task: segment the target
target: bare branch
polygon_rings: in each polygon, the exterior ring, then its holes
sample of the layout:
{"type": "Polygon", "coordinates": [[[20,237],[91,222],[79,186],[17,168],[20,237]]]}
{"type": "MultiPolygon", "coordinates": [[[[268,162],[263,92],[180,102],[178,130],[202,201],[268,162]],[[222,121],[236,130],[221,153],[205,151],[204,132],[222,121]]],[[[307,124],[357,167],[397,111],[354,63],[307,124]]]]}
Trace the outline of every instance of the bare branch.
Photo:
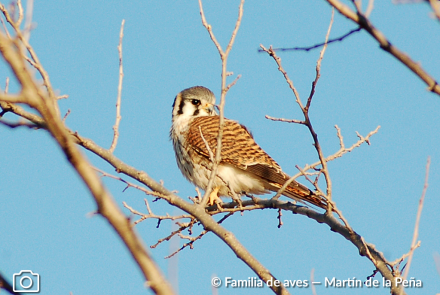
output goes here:
{"type": "MultiPolygon", "coordinates": [[[[282,66],[280,58],[276,54],[271,47],[267,49],[262,45],[259,46],[265,51],[274,59],[278,66],[278,70],[282,73],[286,81],[293,92],[296,99],[296,101],[304,115],[304,122],[303,124],[307,126],[312,136],[314,141],[314,145],[319,157],[320,162],[322,166],[321,171],[325,178],[327,186],[327,190],[325,196],[329,202],[327,204],[331,206],[332,202],[331,201],[332,185],[330,177],[327,166],[326,159],[320,146],[316,132],[314,130],[310,120],[308,112],[315,89],[317,83],[320,76],[320,69],[321,61],[325,52],[326,47],[325,45],[321,51],[320,56],[317,62],[316,71],[316,75],[315,79],[312,84],[312,88],[305,108],[295,87],[294,88],[293,83],[282,66]]],[[[273,199],[277,199],[290,183],[293,181],[294,177],[293,177],[284,184],[273,198],[273,199]]],[[[326,36],[325,42],[327,42],[331,29],[333,21],[333,12],[332,16],[326,36]]],[[[328,207],[328,211],[331,212],[333,208],[328,207]]]]}
{"type": "Polygon", "coordinates": [[[21,107],[15,104],[2,102],[0,100],[0,105],[3,110],[2,113],[10,112],[16,114],[16,115],[24,118],[32,122],[37,126],[41,128],[47,129],[47,126],[44,120],[39,116],[30,112],[26,111],[21,107]]]}
{"type": "Polygon", "coordinates": [[[292,123],[302,124],[304,125],[305,123],[306,122],[294,119],[275,118],[268,115],[266,115],[265,118],[273,121],[279,121],[283,122],[292,123]]]}
{"type": "MultiPolygon", "coordinates": [[[[12,27],[17,36],[18,40],[20,40],[21,44],[16,41],[15,44],[19,49],[23,44],[31,56],[31,60],[23,54],[19,54],[30,62],[33,67],[35,67],[40,74],[43,80],[43,84],[46,88],[50,99],[55,100],[56,96],[54,94],[50,81],[48,74],[42,66],[37,55],[32,46],[28,42],[31,23],[32,14],[31,10],[27,12],[27,17],[26,22],[29,23],[27,26],[28,33],[23,34],[19,27],[13,20],[8,12],[4,6],[0,3],[0,10],[4,15],[7,21],[12,27]]],[[[22,72],[26,69],[23,64],[22,72]]],[[[17,79],[21,82],[22,82],[22,79],[17,79]]],[[[30,3],[31,8],[33,3],[30,3]]],[[[6,40],[2,40],[2,44],[3,42],[6,40]]],[[[56,105],[54,103],[53,107],[56,105]]]]}
{"type": "Polygon", "coordinates": [[[432,77],[421,67],[420,63],[414,61],[406,54],[401,51],[390,42],[382,32],[375,28],[365,15],[359,12],[355,12],[347,6],[338,0],[326,0],[329,4],[338,10],[340,14],[341,14],[348,18],[357,24],[363,29],[367,31],[379,44],[381,48],[385,51],[389,53],[403,64],[421,79],[428,86],[428,90],[439,95],[440,95],[440,87],[437,81],[432,77]]]}
{"type": "MultiPolygon", "coordinates": [[[[340,149],[336,154],[326,158],[319,143],[317,135],[312,126],[309,116],[309,109],[316,85],[320,75],[320,66],[326,47],[324,46],[317,62],[315,79],[312,84],[312,88],[306,106],[304,107],[295,88],[281,64],[281,60],[276,54],[272,48],[267,49],[261,46],[276,62],[279,70],[292,90],[297,102],[303,113],[304,117],[304,123],[296,122],[307,126],[314,140],[314,145],[319,157],[319,162],[304,168],[300,174],[295,175],[284,184],[273,198],[268,201],[274,202],[271,205],[275,207],[278,201],[277,198],[290,183],[297,177],[302,174],[308,178],[304,171],[322,165],[318,172],[324,174],[327,186],[326,197],[328,206],[326,213],[322,215],[326,221],[321,220],[317,213],[304,213],[309,217],[321,222],[328,224],[333,230],[338,232],[357,246],[362,256],[366,256],[382,274],[387,279],[392,281],[391,292],[394,294],[404,294],[403,288],[397,285],[394,279],[394,274],[389,263],[383,256],[383,255],[375,250],[373,245],[367,244],[362,237],[355,233],[331,198],[332,188],[330,176],[327,166],[327,161],[335,158],[351,150],[345,148],[340,130],[336,125],[337,133],[340,143],[340,149]],[[343,223],[338,222],[331,212],[335,212],[343,223]]],[[[365,138],[359,135],[359,143],[368,142],[368,138],[373,134],[377,132],[378,127],[365,138]]],[[[327,42],[332,22],[331,20],[326,37],[326,44],[327,42]]],[[[360,13],[360,3],[355,0],[355,4],[360,13]]],[[[258,204],[262,204],[259,200],[253,198],[252,201],[258,204]]],[[[319,194],[322,194],[317,186],[317,182],[312,182],[317,188],[319,194]]],[[[354,144],[352,148],[358,145],[354,144]]]]}
{"type": "Polygon", "coordinates": [[[211,25],[207,23],[203,8],[202,1],[203,0],[199,0],[199,6],[202,23],[204,27],[205,27],[209,34],[211,39],[215,45],[217,49],[220,54],[221,57],[223,52],[223,51],[220,44],[219,43],[215,37],[214,33],[212,31],[212,27],[211,25]]]}
{"type": "MultiPolygon", "coordinates": [[[[328,44],[328,41],[331,30],[333,24],[334,16],[334,9],[332,9],[332,13],[330,22],[327,33],[325,39],[324,45],[320,53],[320,55],[317,62],[316,69],[316,74],[315,79],[312,83],[311,91],[309,95],[305,109],[307,111],[310,107],[313,96],[314,95],[317,83],[320,77],[320,75],[321,63],[328,44]]],[[[305,121],[307,122],[307,118],[305,121]]]]}
{"type": "Polygon", "coordinates": [[[369,17],[374,7],[374,0],[369,0],[369,1],[365,14],[366,17],[369,17]]]}
{"type": "MultiPolygon", "coordinates": [[[[183,231],[187,229],[190,230],[195,223],[196,222],[195,218],[188,223],[183,225],[178,223],[176,224],[180,225],[180,228],[172,232],[171,233],[171,234],[164,238],[158,240],[158,242],[150,247],[151,248],[155,248],[160,244],[165,241],[169,241],[173,236],[177,235],[183,231]]],[[[161,220],[159,220],[158,225],[159,227],[159,224],[161,220]]]]}
{"type": "MultiPolygon", "coordinates": [[[[360,27],[353,29],[348,32],[345,34],[339,37],[331,39],[329,39],[327,43],[325,42],[320,43],[307,47],[303,47],[283,48],[274,48],[272,49],[276,52],[293,51],[306,51],[306,52],[322,47],[326,44],[329,44],[342,41],[351,35],[360,31],[362,31],[360,27]]],[[[262,49],[258,49],[258,52],[264,52],[266,51],[262,49]]]]}
{"type": "MultiPolygon", "coordinates": [[[[227,46],[226,50],[224,53],[226,59],[229,54],[229,53],[231,50],[240,26],[241,25],[241,21],[243,14],[243,10],[244,0],[241,0],[240,2],[238,16],[237,20],[235,24],[235,28],[234,29],[229,42],[227,46]]],[[[224,87],[222,87],[222,89],[223,91],[224,87]]],[[[226,66],[225,69],[226,71],[226,66]]]]}
{"type": "Polygon", "coordinates": [[[417,247],[416,248],[417,243],[419,227],[420,219],[423,207],[424,200],[428,186],[429,173],[430,163],[431,161],[430,157],[428,157],[426,166],[425,179],[424,185],[421,197],[419,201],[419,203],[416,220],[415,225],[411,247],[410,252],[409,250],[408,260],[403,277],[405,279],[407,278],[411,264],[414,251],[417,247]]]}
{"type": "MultiPolygon", "coordinates": [[[[74,138],[65,127],[58,114],[58,107],[56,104],[56,100],[47,78],[46,83],[47,93],[40,90],[40,87],[34,81],[25,64],[24,59],[17,45],[7,38],[4,34],[0,33],[0,51],[4,58],[11,68],[15,76],[22,87],[22,92],[26,99],[28,104],[39,112],[49,132],[63,151],[70,163],[86,185],[93,196],[100,214],[106,218],[124,242],[143,273],[151,289],[158,294],[173,294],[172,290],[152,258],[143,245],[140,239],[125,216],[121,211],[105,188],[93,169],[76,145],[74,138]]],[[[35,55],[34,60],[41,71],[40,73],[46,73],[35,55]]],[[[27,44],[28,51],[33,52],[32,48],[22,36],[21,41],[27,44]]],[[[16,30],[18,35],[22,35],[20,31],[16,30]]],[[[16,26],[12,22],[11,26],[16,26]]]]}
{"type": "Polygon", "coordinates": [[[17,25],[19,28],[23,19],[23,9],[22,5],[21,0],[17,0],[17,4],[16,2],[19,12],[19,17],[17,21],[17,25]]]}
{"type": "Polygon", "coordinates": [[[189,246],[192,250],[194,242],[200,239],[209,232],[206,230],[204,230],[196,237],[185,236],[180,233],[178,234],[180,238],[190,240],[190,242],[184,243],[180,248],[169,255],[165,257],[167,259],[172,257],[184,249],[189,246]]]}
{"type": "Polygon", "coordinates": [[[115,124],[113,127],[114,134],[112,143],[110,148],[110,152],[114,152],[114,151],[116,147],[119,135],[119,131],[118,130],[121,118],[120,112],[121,102],[122,83],[124,74],[123,72],[122,51],[122,46],[123,32],[125,21],[125,19],[123,19],[121,25],[119,41],[118,49],[119,57],[119,74],[118,91],[116,107],[116,117],[115,124]]]}
{"type": "Polygon", "coordinates": [[[20,120],[17,122],[9,122],[3,119],[2,120],[0,115],[0,124],[1,124],[10,128],[25,127],[29,128],[30,129],[39,129],[39,127],[37,125],[26,122],[22,120],[20,120]]]}
{"type": "Polygon", "coordinates": [[[5,89],[4,93],[7,94],[8,93],[9,85],[9,81],[10,81],[9,77],[7,77],[5,83],[5,89]]]}
{"type": "MultiPolygon", "coordinates": [[[[196,237],[186,236],[182,234],[179,232],[178,234],[180,238],[189,240],[191,242],[184,243],[181,248],[180,248],[168,256],[164,257],[166,258],[170,258],[174,256],[176,254],[189,246],[192,250],[193,249],[193,245],[196,241],[200,239],[210,231],[204,230],[196,237]]],[[[229,217],[233,215],[233,213],[231,212],[218,221],[218,224],[220,224],[229,217]]]]}
{"type": "Polygon", "coordinates": [[[137,224],[147,219],[157,219],[158,221],[167,220],[173,220],[184,219],[188,218],[194,221],[196,220],[190,215],[185,215],[171,216],[167,213],[166,215],[158,215],[154,214],[149,206],[147,199],[144,199],[147,208],[148,214],[145,214],[138,211],[134,209],[124,202],[123,203],[124,207],[128,209],[132,214],[137,215],[141,217],[140,219],[134,222],[134,224],[137,224]]]}
{"type": "Polygon", "coordinates": [[[68,109],[62,120],[62,121],[64,124],[67,118],[71,112],[71,111],[72,110],[68,109]]]}
{"type": "MultiPolygon", "coordinates": [[[[0,17],[0,21],[2,24],[3,28],[5,32],[5,33],[9,39],[11,38],[10,34],[3,19],[3,18],[0,17]]],[[[0,4],[0,10],[2,10],[2,4],[0,4]]],[[[4,7],[3,8],[4,10],[4,7]]]]}
{"type": "Polygon", "coordinates": [[[127,185],[125,189],[124,188],[124,192],[127,188],[132,187],[141,191],[148,195],[151,195],[157,197],[162,197],[162,195],[160,193],[153,191],[147,189],[143,187],[132,183],[127,181],[120,177],[112,175],[95,167],[92,168],[103,175],[102,176],[111,178],[117,180],[118,180],[126,184],[127,185]]]}
{"type": "Polygon", "coordinates": [[[63,99],[67,99],[69,96],[65,94],[66,95],[57,96],[56,99],[59,100],[63,99]]]}
{"type": "Polygon", "coordinates": [[[13,103],[25,103],[27,102],[27,98],[23,95],[21,94],[17,95],[5,94],[0,93],[0,101],[4,102],[13,103]]]}
{"type": "Polygon", "coordinates": [[[394,261],[389,263],[391,266],[397,270],[399,265],[408,257],[413,253],[413,251],[421,246],[421,241],[418,241],[416,245],[412,246],[411,247],[409,252],[402,255],[403,256],[399,258],[394,261]]]}
{"type": "Polygon", "coordinates": [[[208,151],[210,160],[214,163],[215,159],[214,160],[214,155],[208,143],[204,137],[203,132],[202,134],[201,126],[199,126],[199,131],[202,139],[208,151]]]}
{"type": "Polygon", "coordinates": [[[221,152],[223,132],[224,122],[224,112],[225,98],[228,91],[237,81],[233,81],[230,85],[226,85],[226,79],[229,74],[227,71],[227,62],[228,56],[232,48],[235,38],[240,26],[243,14],[243,10],[244,0],[241,0],[239,7],[239,10],[237,20],[229,42],[225,51],[222,50],[221,46],[216,39],[214,34],[213,34],[211,25],[208,24],[205,17],[201,0],[199,0],[200,13],[203,25],[207,30],[220,55],[222,63],[221,82],[221,96],[219,108],[219,126],[215,159],[212,166],[212,170],[205,193],[201,203],[202,206],[205,206],[209,196],[213,188],[213,184],[217,174],[218,166],[221,160],[221,152]]]}
{"type": "MultiPolygon", "coordinates": [[[[244,210],[249,206],[258,209],[268,208],[273,209],[279,209],[306,216],[309,218],[314,220],[319,223],[324,223],[328,225],[332,231],[341,235],[357,247],[361,256],[365,256],[372,261],[378,271],[388,280],[394,282],[395,280],[390,266],[391,264],[385,258],[382,253],[376,250],[374,245],[364,242],[362,237],[354,231],[350,231],[345,225],[340,222],[332,215],[325,213],[320,213],[308,207],[295,205],[290,202],[268,199],[270,200],[265,200],[257,198],[253,198],[252,200],[243,201],[244,210]]],[[[234,202],[221,204],[225,211],[238,205],[234,202]]],[[[393,294],[404,294],[403,288],[398,288],[398,290],[392,288],[393,294]]]]}
{"type": "Polygon", "coordinates": [[[281,228],[282,224],[283,226],[282,217],[282,210],[280,209],[278,209],[278,218],[277,216],[278,222],[278,226],[276,227],[281,228]]]}
{"type": "MultiPolygon", "coordinates": [[[[367,136],[361,138],[349,148],[345,148],[344,142],[340,143],[342,147],[335,153],[325,158],[326,162],[328,162],[340,157],[358,147],[363,143],[368,141],[370,137],[378,132],[380,125],[375,130],[371,131],[367,136]]],[[[301,169],[299,173],[293,176],[279,189],[277,193],[272,199],[277,199],[292,182],[297,178],[302,175],[306,175],[309,170],[315,169],[322,164],[320,160],[310,165],[307,165],[301,169]]],[[[337,132],[340,134],[339,126],[338,128],[336,124],[337,132]]],[[[342,134],[339,138],[341,142],[342,139],[342,134]]]]}
{"type": "Polygon", "coordinates": [[[261,44],[260,43],[260,47],[274,59],[278,66],[278,69],[283,75],[290,88],[293,92],[297,102],[302,110],[304,109],[298,92],[294,86],[292,81],[288,76],[287,72],[284,69],[281,64],[281,58],[278,57],[275,52],[271,46],[267,49],[261,44]]]}
{"type": "MultiPolygon", "coordinates": [[[[364,143],[370,144],[369,140],[371,136],[377,133],[381,126],[377,126],[376,129],[367,134],[365,137],[361,136],[360,134],[356,132],[359,138],[359,140],[350,147],[349,148],[345,148],[345,146],[343,142],[343,138],[339,128],[336,124],[335,127],[337,130],[337,135],[340,141],[341,148],[335,153],[332,155],[326,158],[327,162],[343,156],[345,154],[349,152],[350,152],[364,143]]],[[[316,167],[316,165],[314,164],[318,164],[320,163],[311,164],[311,167],[316,167]]]]}
{"type": "Polygon", "coordinates": [[[233,80],[235,81],[231,82],[228,86],[227,84],[226,91],[226,92],[230,90],[229,89],[235,85],[241,77],[241,75],[237,75],[237,77],[233,80]]]}

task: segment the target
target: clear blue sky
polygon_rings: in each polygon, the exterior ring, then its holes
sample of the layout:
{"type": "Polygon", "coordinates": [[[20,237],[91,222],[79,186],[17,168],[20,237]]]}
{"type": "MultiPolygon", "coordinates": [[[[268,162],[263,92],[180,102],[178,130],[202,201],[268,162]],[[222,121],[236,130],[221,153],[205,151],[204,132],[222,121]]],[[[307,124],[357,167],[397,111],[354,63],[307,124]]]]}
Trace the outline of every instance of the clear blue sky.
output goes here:
{"type": "MultiPolygon", "coordinates": [[[[34,3],[33,20],[36,26],[31,37],[31,43],[49,74],[53,85],[60,95],[67,94],[70,98],[59,101],[62,113],[72,110],[66,122],[70,128],[108,148],[112,139],[118,76],[118,58],[117,47],[121,20],[126,20],[123,48],[125,73],[122,96],[122,117],[119,142],[115,154],[122,160],[148,173],[184,198],[195,195],[194,187],[184,179],[177,167],[169,137],[172,101],[178,92],[190,86],[204,85],[220,96],[220,58],[201,22],[197,1],[61,1],[47,0],[34,3]]],[[[325,153],[332,154],[339,148],[334,125],[341,127],[347,147],[357,140],[355,130],[364,135],[381,124],[380,132],[371,139],[371,146],[364,146],[329,164],[334,190],[334,199],[354,229],[392,261],[410,249],[418,202],[422,191],[427,157],[432,157],[429,185],[420,225],[421,246],[415,253],[409,276],[423,281],[423,289],[409,289],[408,294],[432,294],[440,292],[440,277],[436,270],[433,254],[440,251],[440,160],[439,114],[440,97],[427,92],[426,87],[416,76],[379,48],[371,37],[362,32],[328,48],[322,64],[322,74],[312,106],[311,117],[325,153]]],[[[0,125],[0,271],[8,278],[22,269],[30,269],[41,275],[41,294],[147,294],[141,273],[112,229],[101,217],[89,217],[88,213],[96,209],[91,197],[47,132],[22,129],[12,130],[0,125]]],[[[228,70],[243,76],[228,94],[225,112],[227,117],[246,125],[253,133],[256,140],[290,175],[297,172],[295,165],[301,166],[318,160],[309,134],[304,126],[268,121],[264,115],[301,119],[300,112],[287,85],[270,57],[257,51],[259,45],[282,47],[309,46],[323,41],[331,15],[331,9],[325,1],[249,1],[245,3],[243,21],[228,63],[228,70]]],[[[284,213],[282,228],[277,229],[277,211],[265,210],[237,214],[223,223],[279,280],[310,280],[311,269],[315,269],[315,279],[323,281],[325,277],[366,279],[374,270],[372,263],[359,255],[355,246],[325,226],[305,217],[284,213]]],[[[439,41],[440,23],[428,16],[430,10],[427,4],[394,5],[389,0],[376,2],[371,20],[397,46],[419,62],[434,77],[440,78],[439,41]]],[[[179,294],[211,294],[211,275],[244,279],[257,276],[212,234],[208,234],[191,249],[186,249],[177,256],[179,294]]],[[[320,51],[279,53],[283,63],[304,101],[309,93],[319,52],[320,51]]],[[[205,1],[204,6],[207,19],[224,48],[234,27],[239,1],[205,1]]],[[[103,179],[119,205],[124,201],[134,208],[145,212],[142,193],[133,189],[123,192],[124,185],[114,180],[103,179]]],[[[169,233],[172,228],[171,222],[163,222],[159,230],[153,220],[135,226],[147,246],[152,245],[169,233]]],[[[336,289],[317,286],[317,294],[389,294],[389,289],[336,289]]],[[[164,273],[168,273],[170,243],[164,243],[151,251],[164,273]]],[[[336,14],[331,38],[340,36],[356,26],[336,14]]],[[[228,289],[221,287],[217,294],[271,294],[269,289],[228,289]]],[[[178,210],[161,201],[154,203],[147,197],[155,214],[178,214],[178,210]]],[[[110,166],[91,154],[85,152],[93,164],[116,175],[110,166]]],[[[0,62],[0,79],[2,85],[11,72],[0,62]]],[[[295,294],[312,294],[311,288],[290,290],[295,294]]],[[[18,87],[12,81],[11,91],[18,87]]]]}

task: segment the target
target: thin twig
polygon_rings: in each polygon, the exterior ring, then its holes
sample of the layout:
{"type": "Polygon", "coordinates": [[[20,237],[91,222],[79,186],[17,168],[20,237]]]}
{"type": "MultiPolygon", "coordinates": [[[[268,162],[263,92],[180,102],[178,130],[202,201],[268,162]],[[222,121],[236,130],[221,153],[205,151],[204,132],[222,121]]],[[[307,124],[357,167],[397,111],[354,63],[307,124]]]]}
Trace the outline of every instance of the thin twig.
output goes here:
{"type": "MultiPolygon", "coordinates": [[[[349,32],[339,37],[331,39],[329,39],[327,43],[324,42],[316,44],[312,46],[307,47],[303,47],[283,48],[274,48],[272,49],[276,52],[293,51],[304,51],[308,52],[308,51],[322,47],[326,44],[331,44],[331,43],[343,41],[343,40],[351,35],[360,31],[361,31],[361,27],[359,27],[349,31],[349,32]]],[[[264,52],[266,51],[262,49],[258,49],[258,52],[264,52]]]]}
{"type": "Polygon", "coordinates": [[[68,109],[62,120],[63,124],[65,122],[68,116],[71,112],[71,111],[72,110],[68,109]]]}
{"type": "Polygon", "coordinates": [[[114,134],[112,143],[110,148],[109,151],[113,153],[116,147],[119,135],[119,131],[118,130],[121,118],[120,111],[121,105],[121,101],[122,85],[124,73],[123,72],[122,48],[123,33],[125,21],[125,19],[123,19],[121,25],[119,40],[119,44],[117,48],[118,49],[119,57],[119,75],[118,90],[116,108],[116,115],[115,124],[113,127],[114,134]]]}
{"type": "MultiPolygon", "coordinates": [[[[380,125],[377,128],[369,133],[365,137],[361,137],[358,141],[348,148],[345,148],[343,142],[340,149],[335,153],[325,158],[327,163],[334,160],[353,150],[358,147],[364,143],[369,141],[370,137],[378,132],[380,125]]],[[[284,191],[294,180],[300,176],[305,175],[307,171],[314,169],[321,165],[320,160],[312,164],[304,166],[301,170],[302,172],[298,173],[290,178],[278,191],[276,195],[271,199],[277,199],[284,191]]],[[[343,137],[338,138],[341,140],[343,137]]]]}
{"type": "Polygon", "coordinates": [[[296,99],[296,101],[300,106],[301,110],[303,110],[303,108],[298,91],[296,89],[293,84],[292,80],[289,77],[287,73],[282,66],[281,62],[281,58],[278,57],[272,47],[270,45],[269,49],[265,48],[261,43],[260,46],[262,50],[266,52],[274,59],[278,66],[278,69],[283,75],[290,88],[293,92],[296,99]]]}
{"type": "Polygon", "coordinates": [[[281,228],[282,224],[283,226],[282,217],[282,211],[280,208],[278,211],[278,218],[277,216],[278,222],[278,226],[276,227],[281,228]]]}
{"type": "Polygon", "coordinates": [[[278,121],[290,123],[303,124],[305,124],[305,122],[300,120],[292,119],[278,118],[272,117],[268,115],[266,115],[265,118],[273,121],[278,121]]]}
{"type": "Polygon", "coordinates": [[[199,131],[202,139],[208,151],[210,160],[214,163],[215,159],[214,160],[214,155],[208,143],[204,137],[201,129],[201,126],[199,126],[199,131]]]}
{"type": "MultiPolygon", "coordinates": [[[[8,38],[11,39],[11,37],[9,32],[4,21],[2,17],[0,17],[0,21],[2,24],[4,30],[8,38]]],[[[0,3],[0,11],[1,9],[2,3],[1,5],[0,3]]]]}
{"type": "Polygon", "coordinates": [[[21,0],[17,0],[17,4],[16,2],[18,9],[19,13],[19,17],[17,21],[17,23],[16,21],[18,27],[20,26],[23,19],[23,9],[22,5],[21,0]]]}
{"type": "Polygon", "coordinates": [[[421,246],[421,241],[418,241],[416,245],[413,246],[415,247],[411,247],[409,252],[404,254],[403,256],[389,263],[391,266],[397,270],[399,266],[406,258],[410,256],[413,251],[421,246]]]}
{"type": "MultiPolygon", "coordinates": [[[[192,250],[193,248],[193,243],[200,239],[210,231],[204,230],[196,237],[186,236],[182,234],[179,232],[178,234],[180,238],[189,240],[191,242],[184,243],[181,248],[180,248],[168,256],[164,257],[167,259],[172,257],[184,249],[189,246],[192,250]]],[[[218,222],[218,224],[220,224],[225,220],[234,214],[231,212],[221,218],[218,222]]]]}
{"type": "Polygon", "coordinates": [[[32,29],[32,25],[33,9],[33,5],[34,1],[32,0],[28,0],[26,6],[26,15],[23,33],[25,40],[28,42],[30,38],[30,33],[32,29]]]}
{"type": "Polygon", "coordinates": [[[416,219],[415,225],[411,247],[409,253],[408,260],[405,271],[404,272],[403,279],[406,279],[408,275],[411,264],[414,251],[416,247],[418,236],[419,227],[420,219],[423,207],[424,200],[428,186],[429,172],[430,164],[431,160],[428,156],[426,167],[425,176],[425,180],[423,189],[421,197],[419,201],[418,209],[416,219]]]}
{"type": "MultiPolygon", "coordinates": [[[[313,96],[314,95],[317,83],[320,77],[321,62],[327,47],[327,45],[324,45],[321,51],[317,62],[315,79],[312,83],[311,93],[308,98],[305,108],[301,108],[303,112],[306,125],[308,128],[313,138],[314,142],[314,146],[317,152],[322,166],[321,171],[325,178],[327,188],[325,196],[327,198],[328,212],[332,212],[331,202],[332,198],[332,184],[325,156],[320,145],[317,134],[314,129],[312,125],[311,121],[309,117],[309,110],[313,96]]],[[[325,43],[327,43],[332,26],[334,17],[334,10],[332,10],[332,15],[331,19],[325,39],[325,43]]]]}
{"type": "Polygon", "coordinates": [[[164,238],[159,239],[157,243],[149,247],[155,249],[159,244],[160,244],[165,241],[169,241],[171,238],[177,234],[178,234],[184,230],[185,230],[191,227],[196,222],[195,218],[188,223],[180,226],[179,229],[176,230],[171,232],[171,234],[164,238]]]}
{"type": "Polygon", "coordinates": [[[56,98],[57,100],[66,99],[70,96],[68,95],[60,95],[62,96],[57,96],[56,98]]]}
{"type": "MultiPolygon", "coordinates": [[[[20,29],[18,25],[14,22],[9,13],[4,6],[0,3],[0,10],[4,14],[6,21],[10,24],[17,36],[31,56],[31,60],[26,56],[22,54],[23,57],[29,61],[31,61],[31,65],[37,69],[41,76],[43,80],[43,84],[48,92],[50,98],[54,100],[56,97],[54,94],[48,74],[43,67],[36,53],[33,48],[28,41],[29,39],[31,26],[33,1],[29,0],[26,12],[26,18],[25,29],[24,34],[20,29]]],[[[55,104],[52,105],[55,107],[55,104]]]]}
{"type": "MultiPolygon", "coordinates": [[[[308,117],[308,110],[310,107],[312,99],[315,93],[316,86],[320,77],[321,65],[323,57],[328,45],[328,41],[334,19],[334,9],[332,9],[332,13],[330,22],[325,39],[324,45],[321,51],[320,50],[320,55],[317,62],[316,69],[315,67],[316,75],[314,80],[312,83],[311,91],[308,98],[305,108],[307,112],[307,116],[306,117],[308,117]]],[[[307,118],[306,119],[305,121],[307,122],[307,118]]]]}
{"type": "Polygon", "coordinates": [[[202,24],[208,32],[219,53],[222,62],[221,83],[221,96],[219,108],[219,126],[215,159],[212,166],[212,170],[205,193],[201,203],[202,206],[206,206],[213,187],[213,184],[217,174],[218,166],[221,160],[221,152],[223,132],[224,122],[224,110],[226,93],[227,93],[231,86],[235,84],[238,78],[233,81],[230,85],[226,85],[226,79],[229,74],[227,71],[227,62],[228,56],[231,50],[242,20],[244,0],[241,0],[239,7],[238,15],[236,23],[230,39],[225,51],[223,51],[212,30],[212,26],[207,23],[201,0],[199,0],[199,5],[202,24]]]}
{"type": "Polygon", "coordinates": [[[194,242],[200,239],[210,231],[204,230],[196,237],[193,237],[185,236],[180,233],[178,233],[179,237],[183,239],[187,239],[191,241],[190,242],[184,243],[180,248],[169,255],[164,258],[167,259],[168,259],[172,257],[184,249],[189,246],[192,250],[194,242]]]}
{"type": "Polygon", "coordinates": [[[0,119],[0,124],[1,124],[10,128],[26,127],[30,129],[40,129],[40,127],[34,124],[26,122],[22,120],[20,120],[17,122],[10,122],[3,119],[0,119]]]}
{"type": "Polygon", "coordinates": [[[124,192],[127,188],[132,187],[141,191],[148,195],[157,196],[155,197],[160,197],[162,196],[160,193],[153,191],[147,189],[143,187],[132,183],[127,181],[120,177],[112,175],[98,168],[94,167],[91,167],[95,170],[101,174],[102,174],[102,176],[111,178],[117,180],[118,180],[126,184],[127,185],[125,189],[124,188],[124,192]]]}
{"type": "Polygon", "coordinates": [[[365,14],[366,18],[367,16],[368,18],[373,10],[374,6],[374,0],[369,0],[369,1],[365,14]]]}
{"type": "Polygon", "coordinates": [[[144,199],[147,208],[148,214],[145,214],[138,211],[134,209],[125,202],[123,202],[123,206],[129,210],[132,214],[137,215],[141,217],[140,219],[134,222],[134,224],[137,224],[147,219],[157,219],[158,221],[167,220],[172,220],[185,219],[187,218],[193,220],[194,218],[190,215],[186,215],[184,214],[176,216],[171,216],[167,213],[166,215],[158,215],[154,214],[149,206],[147,199],[144,199]]]}
{"type": "MultiPolygon", "coordinates": [[[[331,201],[331,197],[332,187],[331,181],[326,162],[326,159],[320,146],[317,135],[313,128],[308,114],[310,105],[315,91],[315,88],[320,76],[320,68],[321,62],[325,52],[327,46],[324,46],[321,51],[320,56],[317,62],[316,71],[316,75],[315,79],[312,84],[312,88],[305,108],[301,100],[298,92],[294,86],[292,81],[289,77],[287,73],[282,66],[280,58],[276,55],[271,46],[268,50],[262,45],[260,45],[262,49],[268,53],[275,61],[278,66],[278,70],[282,73],[287,83],[293,92],[297,103],[303,113],[304,117],[304,123],[308,128],[312,136],[314,141],[314,145],[319,157],[320,162],[322,166],[321,171],[324,175],[327,185],[327,189],[325,197],[330,201],[331,201]]],[[[293,180],[293,179],[290,180],[282,186],[277,193],[272,199],[277,199],[281,194],[293,180]]],[[[332,17],[329,26],[325,39],[325,43],[327,42],[331,29],[333,22],[333,17],[334,13],[332,13],[332,17]]],[[[330,212],[333,210],[329,207],[328,210],[330,212]]],[[[332,202],[327,203],[330,207],[332,202]]]]}

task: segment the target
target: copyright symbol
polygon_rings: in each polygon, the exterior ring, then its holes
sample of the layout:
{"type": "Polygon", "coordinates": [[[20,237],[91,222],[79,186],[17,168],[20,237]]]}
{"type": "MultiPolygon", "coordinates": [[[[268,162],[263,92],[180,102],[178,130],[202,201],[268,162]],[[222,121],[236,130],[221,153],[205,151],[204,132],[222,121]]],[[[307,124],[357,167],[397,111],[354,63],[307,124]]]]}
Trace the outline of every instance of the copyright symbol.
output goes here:
{"type": "Polygon", "coordinates": [[[212,286],[216,288],[220,287],[222,282],[220,278],[218,277],[213,277],[211,281],[212,286]]]}

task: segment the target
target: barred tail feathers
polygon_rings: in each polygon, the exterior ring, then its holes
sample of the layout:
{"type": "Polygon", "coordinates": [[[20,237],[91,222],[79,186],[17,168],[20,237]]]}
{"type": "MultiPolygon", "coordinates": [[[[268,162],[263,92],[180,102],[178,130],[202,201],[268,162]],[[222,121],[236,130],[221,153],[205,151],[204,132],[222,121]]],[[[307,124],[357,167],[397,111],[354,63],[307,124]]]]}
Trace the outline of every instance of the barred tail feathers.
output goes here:
{"type": "Polygon", "coordinates": [[[303,203],[309,203],[323,209],[327,209],[327,200],[324,198],[315,194],[314,192],[302,185],[296,182],[292,182],[284,191],[282,194],[287,197],[291,198],[297,201],[299,201],[303,203]]]}

